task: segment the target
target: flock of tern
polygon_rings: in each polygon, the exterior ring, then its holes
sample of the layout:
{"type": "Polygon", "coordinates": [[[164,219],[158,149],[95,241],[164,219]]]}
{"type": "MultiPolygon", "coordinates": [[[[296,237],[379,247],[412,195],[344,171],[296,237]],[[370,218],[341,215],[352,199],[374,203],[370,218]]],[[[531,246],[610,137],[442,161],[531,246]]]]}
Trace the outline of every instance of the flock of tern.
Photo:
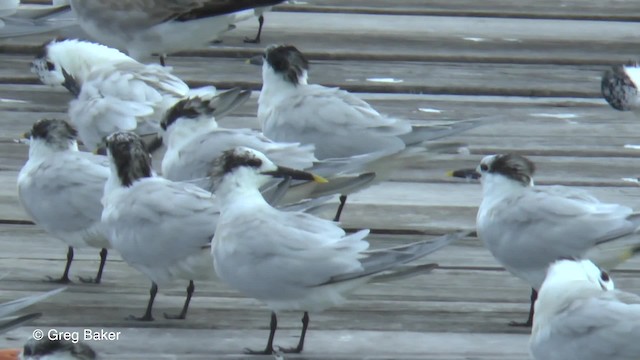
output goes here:
{"type": "MultiPolygon", "coordinates": [[[[348,195],[388,179],[398,169],[443,150],[429,143],[487,123],[481,120],[460,121],[447,127],[412,126],[408,121],[381,114],[360,98],[344,90],[308,83],[309,61],[294,45],[271,45],[253,62],[262,66],[262,87],[258,100],[257,118],[262,130],[222,128],[217,121],[250,100],[251,91],[237,88],[220,91],[214,86],[191,88],[164,65],[168,53],[205,46],[246,18],[259,17],[260,28],[254,42],[259,42],[265,11],[282,0],[71,0],[69,5],[79,26],[95,40],[55,39],[44,43],[30,67],[44,85],[63,86],[71,93],[67,119],[40,119],[24,134],[29,143],[29,157],[18,177],[18,196],[24,208],[37,225],[69,246],[64,274],[53,281],[68,284],[75,247],[99,248],[101,261],[96,276],[80,280],[100,284],[109,249],[117,251],[126,263],[148,277],[151,284],[150,297],[143,315],[132,319],[151,322],[157,290],[177,280],[187,285],[184,305],[178,314],[163,314],[168,318],[185,319],[198,281],[221,281],[245,295],[262,301],[271,311],[269,339],[264,349],[246,351],[253,354],[302,353],[310,314],[344,303],[346,294],[364,284],[426,274],[437,265],[416,262],[470,233],[460,231],[397,247],[369,250],[367,229],[348,234],[338,225],[348,195]],[[287,349],[274,346],[278,312],[301,311],[303,328],[297,346],[287,349]],[[338,194],[341,202],[331,221],[314,215],[338,194]],[[160,64],[146,63],[154,53],[161,56],[160,64]]],[[[512,323],[532,327],[530,354],[536,360],[573,359],[603,359],[628,360],[640,358],[640,344],[632,340],[640,333],[640,297],[616,289],[607,272],[640,251],[640,214],[623,205],[603,203],[586,192],[559,186],[539,188],[534,185],[535,164],[525,157],[513,153],[486,156],[475,169],[454,170],[452,176],[481,179],[483,197],[477,216],[477,235],[500,264],[532,287],[531,310],[526,323],[512,323]]],[[[602,76],[602,94],[615,110],[638,110],[640,67],[629,64],[614,67],[602,76]]],[[[63,343],[45,346],[31,339],[23,349],[22,359],[35,359],[48,354],[82,352],[85,359],[95,358],[93,351],[63,343]]],[[[63,289],[1,305],[0,315],[10,314],[63,289]]],[[[4,331],[36,316],[30,314],[2,324],[4,331]]],[[[0,2],[0,15],[6,18],[17,1],[0,2]]]]}

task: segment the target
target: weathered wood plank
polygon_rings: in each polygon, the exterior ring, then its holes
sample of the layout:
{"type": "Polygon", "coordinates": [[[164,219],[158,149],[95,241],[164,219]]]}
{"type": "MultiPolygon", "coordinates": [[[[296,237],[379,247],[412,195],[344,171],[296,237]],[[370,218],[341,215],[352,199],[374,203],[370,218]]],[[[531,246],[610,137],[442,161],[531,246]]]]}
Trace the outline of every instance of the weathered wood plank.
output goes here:
{"type": "MultiPolygon", "coordinates": [[[[224,37],[224,43],[202,50],[187,52],[183,54],[213,57],[235,57],[246,58],[262,51],[267,43],[287,43],[296,45],[308,55],[310,59],[406,61],[480,62],[578,64],[606,65],[637,58],[632,46],[636,30],[633,23],[596,21],[540,20],[460,17],[370,15],[275,12],[269,14],[262,41],[264,45],[243,44],[244,36],[255,36],[256,24],[252,21],[241,22],[236,29],[224,37]]],[[[0,53],[35,54],[37,47],[58,34],[45,34],[34,36],[0,40],[0,53]]],[[[77,28],[61,34],[68,37],[77,37],[79,33],[77,28]]],[[[174,59],[170,58],[169,63],[173,65],[174,59]]]]}
{"type": "MultiPolygon", "coordinates": [[[[364,92],[445,94],[468,95],[547,96],[560,97],[586,97],[601,98],[600,87],[600,78],[606,67],[597,66],[522,65],[518,64],[455,64],[445,63],[395,62],[393,67],[389,67],[387,63],[378,61],[327,61],[312,62],[309,81],[333,87],[340,87],[350,91],[364,92]],[[380,81],[375,79],[392,79],[392,81],[380,81]]],[[[214,85],[224,88],[239,86],[260,90],[262,83],[260,67],[249,64],[239,59],[217,58],[177,58],[172,63],[176,75],[193,86],[214,85]],[[221,68],[225,71],[207,71],[203,75],[202,68],[221,68]]],[[[39,84],[39,79],[27,69],[31,58],[23,56],[6,57],[6,66],[0,69],[0,82],[39,84]]]]}
{"type": "Polygon", "coordinates": [[[432,15],[470,17],[478,16],[487,17],[561,19],[582,19],[634,21],[639,18],[633,15],[634,5],[614,0],[600,1],[544,1],[528,2],[523,0],[517,1],[503,0],[478,2],[472,1],[461,1],[454,4],[441,0],[402,0],[392,6],[384,0],[364,1],[351,1],[347,3],[337,0],[313,0],[315,1],[292,4],[284,4],[275,8],[275,11],[334,12],[345,13],[382,14],[415,15],[432,15]]]}
{"type": "MultiPolygon", "coordinates": [[[[375,354],[367,355],[365,359],[378,360],[417,359],[466,360],[473,353],[473,359],[484,360],[529,360],[527,349],[528,336],[524,334],[456,334],[447,332],[439,333],[422,333],[399,330],[391,331],[318,330],[311,327],[308,334],[308,342],[302,355],[287,354],[287,359],[323,360],[329,358],[337,360],[350,360],[363,359],[362,355],[375,350],[375,354]]],[[[88,343],[93,347],[106,359],[157,360],[182,359],[186,360],[225,359],[255,359],[242,354],[242,349],[247,346],[262,347],[267,333],[266,329],[254,330],[152,329],[110,328],[104,331],[121,331],[121,338],[116,342],[98,341],[88,343]],[[184,339],[192,339],[194,344],[186,344],[184,339]],[[145,339],[143,349],[140,339],[145,339]]],[[[35,327],[27,327],[10,332],[11,338],[2,342],[11,347],[20,347],[23,339],[28,338],[35,327]]],[[[298,329],[283,329],[277,333],[277,343],[284,347],[293,345],[298,334],[298,329]]],[[[84,328],[55,327],[61,331],[84,331],[84,328]]]]}

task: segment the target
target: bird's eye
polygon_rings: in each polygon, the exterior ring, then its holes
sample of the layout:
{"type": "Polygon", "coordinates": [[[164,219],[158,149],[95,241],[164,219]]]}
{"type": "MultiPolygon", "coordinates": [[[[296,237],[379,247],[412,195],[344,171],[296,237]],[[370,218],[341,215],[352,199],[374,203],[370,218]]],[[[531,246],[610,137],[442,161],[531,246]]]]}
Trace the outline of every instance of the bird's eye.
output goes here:
{"type": "Polygon", "coordinates": [[[55,64],[54,64],[51,62],[47,61],[46,63],[48,71],[52,71],[55,70],[55,64]]]}
{"type": "Polygon", "coordinates": [[[489,168],[488,167],[486,164],[481,164],[480,166],[480,170],[483,171],[488,171],[489,168]]]}
{"type": "Polygon", "coordinates": [[[610,280],[610,278],[607,272],[603,271],[602,270],[600,276],[602,280],[606,282],[610,280]]]}

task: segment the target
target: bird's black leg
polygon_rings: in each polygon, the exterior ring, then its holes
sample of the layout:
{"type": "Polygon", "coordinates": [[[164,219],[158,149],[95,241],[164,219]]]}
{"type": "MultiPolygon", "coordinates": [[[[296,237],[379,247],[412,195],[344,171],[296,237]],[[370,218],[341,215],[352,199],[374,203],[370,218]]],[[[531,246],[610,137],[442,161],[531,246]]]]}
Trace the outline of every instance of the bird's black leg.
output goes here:
{"type": "Polygon", "coordinates": [[[101,281],[101,279],[103,271],[106,261],[108,253],[108,251],[106,248],[102,248],[100,254],[100,262],[97,274],[95,278],[96,279],[91,278],[79,277],[79,280],[84,283],[92,283],[99,284],[101,281]]]}
{"type": "Polygon", "coordinates": [[[190,280],[187,289],[187,294],[185,302],[181,311],[180,314],[176,315],[172,315],[170,314],[164,313],[164,317],[167,319],[185,319],[190,301],[195,288],[193,280],[190,280]]]}
{"type": "Polygon", "coordinates": [[[257,44],[261,42],[260,41],[261,33],[264,22],[264,16],[262,15],[260,15],[258,19],[259,23],[259,27],[258,32],[255,38],[254,39],[246,38],[244,40],[245,43],[253,43],[257,44]]]}
{"type": "Polygon", "coordinates": [[[136,317],[132,315],[131,314],[128,318],[129,320],[148,321],[152,321],[154,320],[152,314],[152,308],[158,289],[158,285],[154,282],[152,282],[152,285],[150,289],[150,296],[148,304],[145,313],[142,317],[136,317]]]}
{"type": "Polygon", "coordinates": [[[532,327],[533,323],[534,309],[534,305],[538,295],[537,291],[534,289],[532,289],[531,294],[530,301],[531,301],[529,314],[528,317],[527,321],[523,323],[521,322],[517,322],[513,321],[509,323],[510,326],[521,327],[532,327]]]}
{"type": "Polygon", "coordinates": [[[347,197],[347,195],[341,195],[339,199],[340,200],[340,204],[337,211],[333,221],[338,222],[340,219],[341,214],[346,203],[347,197]]]}
{"type": "Polygon", "coordinates": [[[166,66],[166,56],[167,55],[163,54],[159,56],[159,61],[162,67],[166,66]]]}
{"type": "Polygon", "coordinates": [[[308,312],[305,312],[302,319],[302,323],[303,325],[301,334],[297,345],[295,348],[281,349],[280,350],[285,353],[301,353],[303,349],[306,333],[308,327],[309,321],[309,317],[308,312]]]}
{"type": "Polygon", "coordinates": [[[267,345],[265,349],[260,351],[256,351],[246,348],[244,352],[248,354],[263,355],[270,355],[274,353],[273,346],[273,342],[275,334],[277,327],[277,318],[275,312],[272,312],[271,317],[270,328],[270,332],[268,341],[267,345]]]}
{"type": "Polygon", "coordinates": [[[67,256],[67,260],[64,272],[61,278],[57,279],[51,278],[53,277],[48,276],[49,281],[51,282],[65,284],[71,283],[71,280],[69,278],[69,273],[70,267],[74,257],[74,252],[73,247],[69,246],[68,249],[67,256]]]}

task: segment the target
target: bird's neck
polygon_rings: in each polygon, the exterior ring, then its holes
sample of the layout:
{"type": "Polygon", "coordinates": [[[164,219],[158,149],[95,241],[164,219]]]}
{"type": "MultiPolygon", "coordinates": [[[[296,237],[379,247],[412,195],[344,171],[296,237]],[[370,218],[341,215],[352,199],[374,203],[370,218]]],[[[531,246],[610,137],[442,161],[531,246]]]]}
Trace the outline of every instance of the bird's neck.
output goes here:
{"type": "Polygon", "coordinates": [[[64,143],[58,144],[50,144],[43,140],[37,139],[30,141],[29,152],[29,160],[34,161],[41,161],[48,158],[54,154],[59,152],[70,151],[78,151],[77,141],[69,141],[64,143]]]}
{"type": "Polygon", "coordinates": [[[224,217],[225,212],[230,212],[232,209],[236,211],[251,211],[257,207],[270,206],[263,197],[257,185],[254,182],[248,181],[239,176],[232,178],[223,178],[215,190],[215,194],[219,201],[221,208],[221,213],[224,217]]]}
{"type": "Polygon", "coordinates": [[[522,193],[534,184],[526,185],[499,174],[486,174],[481,177],[483,195],[483,199],[488,199],[492,198],[497,199],[501,199],[522,193]]]}
{"type": "Polygon", "coordinates": [[[260,105],[266,105],[266,102],[278,102],[279,100],[287,98],[297,91],[299,87],[307,85],[307,72],[305,71],[299,78],[297,83],[293,83],[284,78],[283,75],[269,71],[263,71],[263,84],[258,101],[260,105]]]}

